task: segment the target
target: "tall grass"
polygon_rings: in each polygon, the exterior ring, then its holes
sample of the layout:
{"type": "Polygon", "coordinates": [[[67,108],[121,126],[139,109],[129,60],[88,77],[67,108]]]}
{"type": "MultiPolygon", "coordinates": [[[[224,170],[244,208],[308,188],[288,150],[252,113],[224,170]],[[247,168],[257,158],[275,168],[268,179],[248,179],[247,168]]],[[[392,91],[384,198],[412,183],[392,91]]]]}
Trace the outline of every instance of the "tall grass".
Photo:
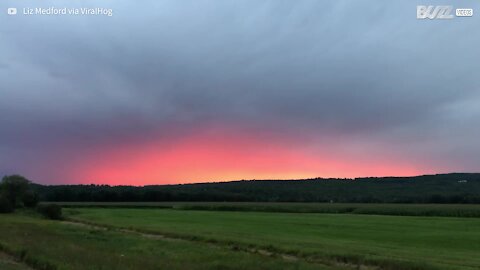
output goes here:
{"type": "Polygon", "coordinates": [[[78,203],[70,202],[58,202],[62,206],[68,208],[153,208],[164,209],[187,210],[218,211],[235,211],[258,212],[310,213],[350,214],[385,215],[408,216],[432,216],[455,217],[480,217],[480,205],[442,204],[373,204],[360,203],[356,204],[342,203],[273,203],[251,202],[156,202],[140,202],[136,203],[130,202],[123,203],[83,202],[78,203]]]}

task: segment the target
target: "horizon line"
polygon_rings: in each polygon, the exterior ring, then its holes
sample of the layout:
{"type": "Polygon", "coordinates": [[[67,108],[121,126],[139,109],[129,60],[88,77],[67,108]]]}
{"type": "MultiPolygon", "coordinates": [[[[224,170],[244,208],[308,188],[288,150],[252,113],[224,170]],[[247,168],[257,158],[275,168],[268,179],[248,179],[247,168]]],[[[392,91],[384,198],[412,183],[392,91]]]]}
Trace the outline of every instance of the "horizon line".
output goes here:
{"type": "Polygon", "coordinates": [[[187,182],[171,184],[160,184],[138,185],[124,184],[126,185],[114,185],[97,183],[81,184],[42,184],[36,183],[32,181],[32,183],[44,186],[86,186],[93,185],[98,186],[121,187],[127,186],[136,187],[163,186],[189,185],[202,184],[229,183],[233,182],[252,181],[295,181],[318,180],[332,180],[349,181],[353,181],[362,179],[375,178],[411,178],[429,176],[449,175],[454,174],[480,174],[480,172],[450,172],[446,173],[430,173],[414,175],[406,176],[395,176],[391,175],[381,176],[371,176],[353,177],[355,178],[347,177],[315,177],[309,178],[277,179],[242,179],[220,180],[219,181],[213,180],[202,182],[187,182]]]}

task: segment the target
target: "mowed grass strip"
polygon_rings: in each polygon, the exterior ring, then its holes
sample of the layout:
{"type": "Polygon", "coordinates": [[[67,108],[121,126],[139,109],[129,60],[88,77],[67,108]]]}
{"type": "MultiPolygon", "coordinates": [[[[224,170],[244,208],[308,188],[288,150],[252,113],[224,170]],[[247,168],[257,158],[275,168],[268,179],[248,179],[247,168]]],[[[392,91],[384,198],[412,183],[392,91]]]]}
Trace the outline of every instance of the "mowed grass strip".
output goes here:
{"type": "Polygon", "coordinates": [[[253,246],[295,255],[307,259],[311,258],[330,259],[355,263],[360,262],[380,266],[385,269],[480,269],[480,218],[410,217],[395,216],[316,214],[246,212],[208,211],[183,211],[159,209],[114,209],[82,208],[70,210],[74,219],[106,225],[133,229],[140,231],[177,236],[194,240],[236,244],[243,246],[253,246]]]}
{"type": "MultiPolygon", "coordinates": [[[[155,269],[349,269],[345,267],[328,267],[317,264],[312,264],[302,261],[290,261],[279,258],[231,250],[201,243],[163,239],[150,239],[137,235],[107,230],[100,230],[87,227],[67,224],[63,222],[46,220],[34,217],[15,214],[0,214],[0,244],[10,250],[23,254],[24,259],[31,261],[48,262],[52,269],[85,270],[105,270],[112,269],[127,270],[140,269],[144,270],[155,269]]],[[[34,269],[43,269],[38,266],[34,269]]]]}

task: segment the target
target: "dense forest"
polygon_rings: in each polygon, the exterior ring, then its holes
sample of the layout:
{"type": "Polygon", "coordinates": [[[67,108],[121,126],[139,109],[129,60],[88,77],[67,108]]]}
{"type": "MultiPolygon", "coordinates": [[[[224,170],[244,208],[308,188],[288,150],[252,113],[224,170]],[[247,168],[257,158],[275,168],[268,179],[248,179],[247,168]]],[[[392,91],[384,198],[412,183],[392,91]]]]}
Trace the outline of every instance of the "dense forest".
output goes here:
{"type": "Polygon", "coordinates": [[[139,187],[129,186],[83,185],[60,185],[54,186],[34,185],[34,188],[42,201],[84,202],[89,201],[105,202],[190,201],[223,201],[282,202],[330,202],[395,203],[480,203],[480,174],[453,173],[455,174],[430,175],[411,177],[397,177],[342,179],[325,179],[321,178],[300,180],[257,180],[175,185],[160,185],[139,187]]]}

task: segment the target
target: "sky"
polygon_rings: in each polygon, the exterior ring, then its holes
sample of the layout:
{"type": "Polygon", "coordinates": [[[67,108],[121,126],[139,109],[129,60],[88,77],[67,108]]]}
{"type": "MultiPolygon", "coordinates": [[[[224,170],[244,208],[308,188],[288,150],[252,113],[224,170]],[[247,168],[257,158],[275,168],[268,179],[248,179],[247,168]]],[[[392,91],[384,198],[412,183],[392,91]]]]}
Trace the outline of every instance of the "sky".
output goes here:
{"type": "Polygon", "coordinates": [[[447,20],[416,20],[416,5],[436,4],[480,10],[479,1],[429,1],[337,0],[285,0],[231,0],[59,1],[9,1],[0,4],[0,175],[21,174],[39,184],[87,184],[134,185],[167,184],[250,179],[290,179],[320,177],[405,176],[438,173],[480,171],[480,16],[447,20]],[[8,16],[5,11],[9,7],[104,7],[113,9],[113,16],[8,16]]]}

